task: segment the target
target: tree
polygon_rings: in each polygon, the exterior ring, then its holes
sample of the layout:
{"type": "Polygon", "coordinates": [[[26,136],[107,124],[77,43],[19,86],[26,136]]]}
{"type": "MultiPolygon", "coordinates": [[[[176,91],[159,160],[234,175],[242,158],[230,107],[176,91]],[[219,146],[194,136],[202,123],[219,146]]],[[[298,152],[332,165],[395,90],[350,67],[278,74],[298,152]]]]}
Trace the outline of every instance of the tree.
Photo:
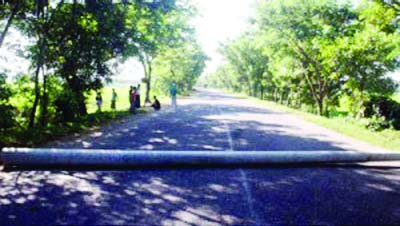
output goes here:
{"type": "Polygon", "coordinates": [[[225,64],[218,69],[211,80],[238,91],[245,91],[250,95],[268,98],[291,106],[312,108],[317,114],[326,115],[338,106],[340,98],[346,95],[351,95],[353,102],[352,106],[360,112],[363,104],[372,95],[381,95],[390,96],[396,87],[392,80],[386,77],[386,73],[398,67],[399,46],[398,19],[398,4],[392,1],[363,1],[357,9],[348,4],[329,0],[316,1],[273,0],[257,2],[256,15],[246,32],[237,38],[226,43],[222,46],[221,51],[225,59],[225,64]]]}
{"type": "Polygon", "coordinates": [[[260,5],[258,13],[257,22],[261,28],[265,28],[265,35],[273,34],[272,37],[278,39],[272,42],[279,45],[280,50],[290,55],[297,65],[301,67],[303,71],[300,75],[307,83],[309,95],[313,100],[317,108],[317,114],[326,114],[328,106],[326,104],[335,102],[333,98],[337,96],[336,94],[338,85],[337,81],[341,75],[337,73],[338,65],[328,63],[332,60],[332,54],[328,52],[334,50],[336,39],[346,36],[351,36],[353,32],[353,23],[356,18],[349,5],[341,5],[332,1],[293,1],[287,0],[282,2],[274,1],[268,2],[260,5]]]}
{"type": "Polygon", "coordinates": [[[180,1],[178,2],[170,0],[171,1],[161,1],[154,5],[133,5],[131,11],[136,13],[130,13],[129,19],[131,28],[132,37],[127,48],[126,57],[133,56],[137,56],[143,67],[145,76],[144,80],[146,87],[145,101],[150,102],[150,95],[153,67],[153,63],[157,56],[161,54],[166,48],[171,48],[182,45],[180,44],[191,35],[193,30],[188,24],[188,18],[194,15],[194,10],[191,5],[184,1],[180,1]]]}
{"type": "Polygon", "coordinates": [[[6,84],[6,77],[4,74],[0,74],[0,116],[1,114],[0,121],[0,130],[9,128],[13,126],[15,122],[14,120],[15,114],[15,108],[9,104],[9,100],[12,94],[10,87],[6,84]]]}
{"type": "Polygon", "coordinates": [[[2,20],[6,18],[6,23],[3,30],[0,35],[0,48],[1,48],[4,42],[7,33],[9,29],[13,23],[16,19],[20,21],[25,19],[26,18],[28,14],[30,14],[34,13],[37,9],[42,8],[42,5],[45,4],[45,1],[39,0],[4,0],[0,2],[0,20],[2,20]]]}
{"type": "Polygon", "coordinates": [[[49,29],[47,38],[48,46],[48,53],[45,60],[46,67],[54,70],[54,74],[60,76],[67,85],[77,103],[77,108],[78,116],[86,115],[85,93],[91,90],[102,88],[103,82],[111,79],[107,62],[121,53],[124,46],[124,31],[125,27],[121,23],[124,19],[123,5],[113,4],[112,1],[104,0],[102,1],[87,1],[86,4],[80,4],[75,1],[71,4],[64,4],[52,9],[52,16],[47,25],[49,29]]]}
{"type": "Polygon", "coordinates": [[[160,85],[162,90],[167,91],[169,90],[169,86],[172,82],[176,82],[179,92],[186,93],[192,90],[193,87],[196,83],[198,78],[202,73],[205,67],[205,63],[208,58],[201,48],[198,43],[193,40],[182,43],[179,47],[171,48],[167,49],[155,59],[155,70],[157,75],[156,80],[161,83],[160,85]]]}
{"type": "Polygon", "coordinates": [[[225,45],[223,45],[220,51],[235,70],[236,75],[235,78],[237,82],[242,84],[242,87],[247,87],[245,90],[249,95],[256,96],[263,98],[265,90],[271,81],[271,75],[268,68],[269,62],[269,58],[263,52],[262,47],[258,43],[257,36],[249,32],[230,42],[225,45]]]}

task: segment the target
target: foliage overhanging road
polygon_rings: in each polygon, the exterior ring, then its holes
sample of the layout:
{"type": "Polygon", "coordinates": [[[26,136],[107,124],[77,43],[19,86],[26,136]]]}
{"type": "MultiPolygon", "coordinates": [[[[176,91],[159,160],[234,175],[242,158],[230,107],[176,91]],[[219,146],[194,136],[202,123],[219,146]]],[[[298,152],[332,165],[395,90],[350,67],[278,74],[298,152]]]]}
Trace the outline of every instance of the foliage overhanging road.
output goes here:
{"type": "MultiPolygon", "coordinates": [[[[0,172],[0,217],[3,225],[56,224],[90,225],[109,224],[164,225],[216,225],[315,224],[345,224],[368,225],[396,224],[400,219],[400,196],[398,192],[400,185],[400,168],[377,166],[365,167],[359,165],[334,167],[328,166],[258,168],[198,169],[142,169],[119,171],[71,171],[53,170],[0,172]]],[[[253,150],[376,150],[374,148],[312,124],[303,121],[295,116],[260,107],[246,100],[204,90],[191,97],[180,100],[177,112],[172,112],[167,109],[140,119],[128,119],[123,123],[111,125],[98,132],[51,145],[55,147],[74,148],[106,148],[160,150],[214,150],[218,151],[253,150]]]]}

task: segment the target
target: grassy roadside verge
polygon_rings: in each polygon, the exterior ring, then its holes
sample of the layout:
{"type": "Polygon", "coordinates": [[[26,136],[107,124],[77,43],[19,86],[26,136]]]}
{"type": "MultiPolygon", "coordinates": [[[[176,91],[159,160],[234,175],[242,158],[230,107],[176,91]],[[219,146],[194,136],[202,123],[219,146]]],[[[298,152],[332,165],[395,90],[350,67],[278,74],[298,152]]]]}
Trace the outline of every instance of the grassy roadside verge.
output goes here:
{"type": "Polygon", "coordinates": [[[357,121],[342,117],[328,118],[316,115],[291,108],[271,101],[261,100],[257,98],[248,96],[243,94],[236,94],[229,92],[231,94],[245,98],[264,106],[281,111],[294,114],[301,117],[305,120],[319,125],[340,133],[352,138],[362,141],[375,146],[384,148],[390,150],[400,150],[400,131],[393,130],[387,129],[380,131],[372,131],[366,128],[357,121]]]}
{"type": "MultiPolygon", "coordinates": [[[[130,106],[129,99],[129,86],[125,87],[109,86],[102,88],[101,92],[103,100],[102,113],[97,112],[97,108],[95,99],[96,95],[95,91],[88,93],[86,103],[88,115],[79,119],[75,122],[70,122],[62,124],[50,124],[44,127],[36,127],[29,130],[26,125],[15,126],[9,129],[0,129],[0,148],[13,146],[24,147],[34,147],[40,145],[77,133],[84,133],[92,131],[109,123],[121,120],[131,115],[128,111],[130,106]],[[116,110],[111,110],[111,104],[112,88],[117,92],[116,110]]],[[[137,115],[145,114],[152,111],[152,110],[148,103],[145,107],[138,109],[137,115]]],[[[163,107],[169,102],[169,98],[167,96],[159,94],[158,97],[163,107]]],[[[141,101],[144,106],[144,95],[142,95],[141,101]]],[[[142,87],[142,94],[146,93],[144,87],[142,87]]]]}
{"type": "MultiPolygon", "coordinates": [[[[101,112],[91,113],[75,122],[69,122],[61,125],[53,125],[45,127],[38,127],[30,129],[23,128],[17,127],[7,130],[0,131],[0,148],[7,146],[14,146],[33,147],[54,140],[59,139],[65,136],[80,132],[90,131],[97,128],[105,125],[111,122],[120,120],[131,115],[128,111],[107,111],[101,112]]],[[[148,113],[150,109],[148,108],[142,108],[137,110],[137,115],[144,114],[148,113]]]]}

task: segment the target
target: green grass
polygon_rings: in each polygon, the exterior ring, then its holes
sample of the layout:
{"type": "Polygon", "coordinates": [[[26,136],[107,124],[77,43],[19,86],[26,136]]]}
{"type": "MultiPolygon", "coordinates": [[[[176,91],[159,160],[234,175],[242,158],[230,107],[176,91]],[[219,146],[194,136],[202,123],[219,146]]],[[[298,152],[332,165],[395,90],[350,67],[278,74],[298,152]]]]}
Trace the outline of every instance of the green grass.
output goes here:
{"type": "MultiPolygon", "coordinates": [[[[132,114],[128,112],[130,106],[129,99],[129,84],[125,87],[117,86],[109,86],[105,87],[101,90],[103,101],[102,112],[97,112],[96,97],[96,92],[92,91],[87,97],[86,103],[88,114],[87,116],[81,118],[75,122],[71,122],[64,124],[51,124],[45,127],[39,127],[31,129],[27,129],[25,124],[16,126],[12,128],[4,130],[0,130],[0,149],[5,146],[19,146],[32,147],[75,133],[89,131],[89,129],[100,127],[112,122],[120,120],[132,114]],[[111,96],[113,87],[117,93],[116,111],[111,109],[111,96]]],[[[24,97],[14,97],[14,105],[20,105],[19,108],[24,108],[23,104],[29,106],[30,108],[31,102],[24,97]]],[[[153,95],[157,94],[157,97],[163,106],[169,102],[169,97],[163,95],[158,92],[152,92],[153,95]]],[[[150,107],[146,107],[138,109],[137,114],[145,114],[152,110],[150,107]]],[[[141,91],[141,101],[143,106],[145,94],[145,88],[142,84],[141,91]]]]}
{"type": "Polygon", "coordinates": [[[328,118],[305,112],[298,110],[270,101],[261,100],[257,98],[245,96],[246,95],[239,95],[239,96],[248,98],[252,101],[268,107],[274,109],[280,110],[281,111],[295,114],[301,117],[305,120],[322,126],[328,128],[345,135],[370,144],[375,146],[384,148],[390,150],[400,150],[400,131],[390,129],[386,129],[381,131],[372,131],[366,128],[359,122],[344,117],[340,117],[328,118]]]}
{"type": "MultiPolygon", "coordinates": [[[[124,87],[118,86],[112,87],[114,86],[106,86],[101,91],[103,102],[102,107],[102,111],[111,111],[111,103],[112,89],[114,88],[117,94],[116,109],[119,110],[128,110],[130,106],[129,99],[129,86],[124,87]]],[[[86,102],[88,113],[93,113],[97,111],[97,107],[95,98],[97,93],[93,90],[87,97],[87,104],[86,102]]],[[[159,92],[151,91],[152,95],[151,96],[151,101],[153,101],[153,96],[156,95],[160,102],[163,104],[169,103],[169,98],[159,92]]],[[[143,106],[145,98],[145,88],[143,84],[141,87],[141,105],[143,106]]]]}
{"type": "MultiPolygon", "coordinates": [[[[74,133],[87,131],[91,129],[99,127],[111,122],[120,120],[130,115],[128,111],[130,106],[129,99],[129,86],[124,87],[116,86],[114,87],[109,86],[102,89],[101,91],[103,100],[102,112],[97,112],[97,107],[95,99],[96,94],[94,91],[87,95],[87,105],[88,115],[79,119],[75,122],[55,125],[51,124],[45,127],[39,127],[27,130],[26,125],[21,125],[5,130],[0,130],[0,148],[6,146],[26,146],[30,147],[39,145],[74,133]],[[111,96],[113,87],[114,88],[117,93],[116,111],[111,109],[111,96]]],[[[159,93],[157,96],[163,106],[164,105],[169,102],[169,98],[159,93]]],[[[20,97],[19,99],[15,99],[15,104],[23,104],[27,102],[30,107],[30,102],[20,97]]],[[[152,110],[148,107],[138,109],[137,114],[144,114],[152,110]]],[[[144,101],[145,87],[143,85],[141,92],[142,93],[141,100],[143,106],[144,101]]]]}
{"type": "MultiPolygon", "coordinates": [[[[112,89],[114,88],[117,94],[116,109],[117,110],[121,110],[125,111],[129,109],[130,105],[129,100],[129,86],[125,87],[106,87],[102,89],[101,93],[103,101],[102,107],[102,111],[111,111],[111,103],[112,89]]],[[[93,91],[87,96],[87,104],[86,102],[88,114],[89,113],[93,113],[97,111],[97,107],[95,97],[96,97],[96,93],[97,92],[93,91]]],[[[143,97],[140,98],[143,99],[143,97]]]]}
{"type": "MultiPolygon", "coordinates": [[[[23,127],[14,127],[10,129],[0,130],[0,148],[4,146],[29,146],[29,147],[45,143],[51,140],[57,139],[70,134],[87,130],[95,128],[115,120],[119,120],[131,114],[126,111],[109,111],[107,112],[95,113],[91,113],[75,122],[70,122],[63,124],[54,125],[50,125],[45,127],[38,127],[30,129],[23,127]]],[[[139,114],[147,113],[148,109],[141,109],[138,113],[139,114]]]]}
{"type": "Polygon", "coordinates": [[[393,99],[399,103],[400,103],[400,93],[396,93],[393,95],[393,99]]]}

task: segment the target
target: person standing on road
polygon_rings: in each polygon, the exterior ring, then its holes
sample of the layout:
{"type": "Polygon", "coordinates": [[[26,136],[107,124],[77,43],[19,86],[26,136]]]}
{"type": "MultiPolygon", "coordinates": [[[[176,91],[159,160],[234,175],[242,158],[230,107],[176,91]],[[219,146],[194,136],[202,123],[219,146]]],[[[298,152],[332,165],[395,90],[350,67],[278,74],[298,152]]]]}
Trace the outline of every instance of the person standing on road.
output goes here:
{"type": "Polygon", "coordinates": [[[171,105],[174,111],[175,109],[176,111],[177,105],[177,99],[176,101],[177,89],[176,84],[174,81],[171,85],[170,91],[171,99],[171,105]]]}
{"type": "Polygon", "coordinates": [[[141,91],[140,88],[140,84],[138,84],[136,92],[136,97],[135,104],[136,108],[140,108],[141,106],[140,99],[140,95],[141,91]]]}
{"type": "Polygon", "coordinates": [[[111,105],[111,109],[114,110],[116,109],[116,104],[117,94],[114,88],[112,90],[111,105]]]}
{"type": "Polygon", "coordinates": [[[130,98],[130,112],[132,113],[136,113],[136,105],[135,107],[136,99],[136,87],[131,86],[133,87],[131,87],[130,98]]]}
{"type": "Polygon", "coordinates": [[[97,92],[96,99],[96,104],[98,108],[98,111],[101,112],[102,101],[102,97],[100,92],[97,92]]]}

